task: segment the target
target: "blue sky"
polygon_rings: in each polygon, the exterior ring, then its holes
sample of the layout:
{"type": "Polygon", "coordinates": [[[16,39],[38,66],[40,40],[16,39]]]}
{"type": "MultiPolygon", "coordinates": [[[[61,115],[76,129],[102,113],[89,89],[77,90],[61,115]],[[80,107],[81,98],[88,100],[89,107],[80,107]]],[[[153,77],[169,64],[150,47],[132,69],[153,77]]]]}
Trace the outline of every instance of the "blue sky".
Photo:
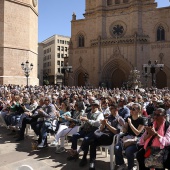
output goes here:
{"type": "MultiPolygon", "coordinates": [[[[71,21],[73,12],[75,12],[78,20],[79,19],[85,18],[83,16],[83,14],[85,11],[85,0],[39,0],[39,39],[38,37],[39,42],[40,42],[51,36],[55,34],[70,36],[71,34],[71,21]]],[[[158,7],[170,6],[170,4],[169,0],[156,0],[157,3],[158,1],[158,7]]]]}

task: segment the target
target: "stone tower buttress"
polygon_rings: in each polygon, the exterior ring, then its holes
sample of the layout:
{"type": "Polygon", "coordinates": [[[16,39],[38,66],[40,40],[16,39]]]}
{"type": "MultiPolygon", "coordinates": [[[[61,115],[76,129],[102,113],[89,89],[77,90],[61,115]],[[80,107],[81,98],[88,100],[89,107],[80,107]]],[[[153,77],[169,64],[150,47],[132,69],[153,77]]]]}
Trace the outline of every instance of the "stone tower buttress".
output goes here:
{"type": "Polygon", "coordinates": [[[0,34],[0,41],[2,38],[2,44],[0,44],[0,72],[0,84],[13,84],[26,85],[26,78],[22,69],[21,68],[21,63],[24,62],[24,64],[27,60],[34,65],[33,69],[30,73],[29,80],[28,79],[29,85],[38,85],[39,83],[37,76],[37,65],[38,67],[37,61],[38,53],[37,49],[38,43],[38,0],[20,0],[16,1],[10,0],[1,0],[0,7],[4,13],[0,12],[0,18],[3,18],[3,21],[0,20],[0,28],[3,27],[2,34],[0,34]]]}

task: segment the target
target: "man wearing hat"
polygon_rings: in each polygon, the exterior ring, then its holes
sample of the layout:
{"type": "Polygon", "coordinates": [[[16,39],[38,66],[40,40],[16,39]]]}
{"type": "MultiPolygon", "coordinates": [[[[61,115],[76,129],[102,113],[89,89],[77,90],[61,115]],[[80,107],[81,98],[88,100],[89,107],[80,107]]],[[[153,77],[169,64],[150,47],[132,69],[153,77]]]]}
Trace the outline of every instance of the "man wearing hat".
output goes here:
{"type": "Polygon", "coordinates": [[[83,142],[84,143],[88,142],[88,140],[90,140],[93,135],[95,130],[97,130],[100,125],[100,120],[104,120],[103,113],[99,111],[99,102],[98,100],[94,100],[91,104],[92,109],[91,112],[87,114],[88,115],[84,117],[80,117],[80,119],[84,124],[79,132],[73,135],[72,138],[72,144],[71,148],[73,148],[69,151],[70,155],[68,158],[68,160],[73,160],[78,158],[79,153],[80,153],[83,149],[84,153],[83,157],[79,165],[82,167],[83,166],[87,164],[87,160],[86,157],[88,153],[88,148],[84,148],[83,142]],[[84,139],[80,148],[77,151],[77,140],[80,138],[84,138],[84,139]]]}

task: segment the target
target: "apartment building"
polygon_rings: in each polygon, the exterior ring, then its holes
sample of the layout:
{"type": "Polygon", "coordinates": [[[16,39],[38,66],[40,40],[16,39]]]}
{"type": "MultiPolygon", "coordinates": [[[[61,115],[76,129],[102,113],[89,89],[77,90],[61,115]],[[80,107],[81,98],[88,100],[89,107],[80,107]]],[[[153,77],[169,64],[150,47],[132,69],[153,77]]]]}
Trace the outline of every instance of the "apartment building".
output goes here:
{"type": "Polygon", "coordinates": [[[54,35],[43,41],[44,42],[39,43],[39,64],[42,60],[44,64],[40,64],[43,66],[38,65],[43,68],[41,68],[37,69],[39,70],[39,79],[43,79],[44,80],[40,83],[47,84],[45,83],[54,84],[58,84],[62,85],[64,76],[63,77],[62,69],[64,66],[64,59],[67,58],[68,58],[68,53],[69,47],[70,37],[61,35],[54,35]],[[43,52],[40,51],[42,50],[43,52]]]}

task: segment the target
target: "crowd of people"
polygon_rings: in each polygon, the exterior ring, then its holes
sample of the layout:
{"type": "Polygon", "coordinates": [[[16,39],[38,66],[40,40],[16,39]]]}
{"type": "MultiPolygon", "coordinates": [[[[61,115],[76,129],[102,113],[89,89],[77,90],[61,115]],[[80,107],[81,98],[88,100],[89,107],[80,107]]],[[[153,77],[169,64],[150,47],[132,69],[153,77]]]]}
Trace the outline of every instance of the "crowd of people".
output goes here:
{"type": "Polygon", "coordinates": [[[133,170],[134,166],[134,161],[136,158],[139,164],[139,169],[142,170],[153,168],[162,170],[166,168],[170,168],[170,164],[166,162],[170,157],[168,145],[170,147],[170,128],[169,124],[170,112],[170,93],[168,89],[159,89],[153,88],[133,90],[129,90],[98,88],[74,87],[63,87],[48,85],[50,86],[31,86],[27,87],[14,85],[0,85],[0,118],[9,129],[11,129],[11,134],[14,134],[17,142],[25,140],[25,135],[26,125],[30,124],[35,133],[38,137],[38,148],[42,149],[51,145],[56,147],[56,153],[61,154],[59,153],[65,152],[64,143],[65,138],[68,134],[72,135],[71,140],[71,147],[68,151],[68,156],[66,161],[70,161],[78,159],[81,152],[84,154],[79,164],[81,168],[87,164],[87,155],[90,154],[89,169],[94,170],[96,161],[96,150],[98,146],[108,145],[112,145],[114,135],[119,136],[119,141],[115,145],[114,150],[116,167],[114,169],[121,170],[125,169],[129,170],[133,170]],[[157,160],[149,160],[152,154],[152,150],[161,151],[166,150],[167,155],[157,160]],[[49,144],[47,140],[47,133],[53,133],[55,137],[55,140],[49,144]],[[80,146],[78,144],[78,139],[82,138],[83,140],[80,146]],[[158,165],[153,162],[161,162],[160,159],[162,159],[162,165],[158,165]],[[124,159],[125,155],[127,159],[127,163],[125,163],[124,159]]]}

